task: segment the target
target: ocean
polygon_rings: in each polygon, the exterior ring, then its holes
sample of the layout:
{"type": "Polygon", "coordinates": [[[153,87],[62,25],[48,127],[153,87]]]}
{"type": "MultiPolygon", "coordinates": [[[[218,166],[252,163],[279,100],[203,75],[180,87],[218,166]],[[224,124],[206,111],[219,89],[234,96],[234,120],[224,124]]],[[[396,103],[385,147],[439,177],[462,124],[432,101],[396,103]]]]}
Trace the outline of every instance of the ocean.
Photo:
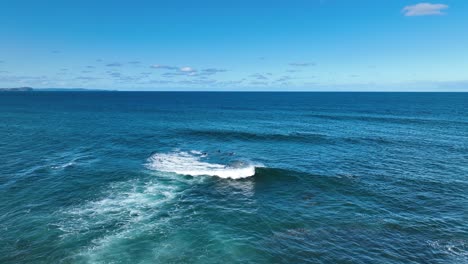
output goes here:
{"type": "Polygon", "coordinates": [[[0,98],[0,263],[350,263],[468,263],[468,93],[309,93],[179,92],[3,92],[0,98]]]}

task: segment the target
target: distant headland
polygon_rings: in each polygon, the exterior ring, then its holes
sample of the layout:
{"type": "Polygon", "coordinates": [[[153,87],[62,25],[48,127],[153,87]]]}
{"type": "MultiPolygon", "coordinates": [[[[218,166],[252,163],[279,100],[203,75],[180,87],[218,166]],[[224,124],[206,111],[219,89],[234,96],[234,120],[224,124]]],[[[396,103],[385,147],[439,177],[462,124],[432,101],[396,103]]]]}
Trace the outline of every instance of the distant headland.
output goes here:
{"type": "Polygon", "coordinates": [[[15,88],[0,88],[0,92],[30,92],[34,91],[35,92],[84,92],[109,91],[114,91],[112,90],[91,89],[79,88],[40,88],[22,87],[19,87],[15,88]]]}
{"type": "Polygon", "coordinates": [[[34,89],[30,87],[18,87],[16,88],[0,88],[0,92],[26,92],[33,91],[34,89]]]}

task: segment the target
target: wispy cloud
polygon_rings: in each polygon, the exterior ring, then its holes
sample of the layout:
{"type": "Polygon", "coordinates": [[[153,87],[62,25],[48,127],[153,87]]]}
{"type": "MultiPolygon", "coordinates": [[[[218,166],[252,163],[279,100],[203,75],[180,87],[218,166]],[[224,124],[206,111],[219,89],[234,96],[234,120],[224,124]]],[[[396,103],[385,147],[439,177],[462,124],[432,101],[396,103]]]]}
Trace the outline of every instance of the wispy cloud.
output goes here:
{"type": "Polygon", "coordinates": [[[184,76],[193,76],[197,75],[197,71],[194,68],[186,66],[184,67],[179,67],[181,68],[175,67],[170,69],[174,71],[166,72],[162,75],[165,77],[184,76]]]}
{"type": "Polygon", "coordinates": [[[194,85],[207,85],[216,83],[218,81],[211,79],[192,79],[190,80],[183,80],[178,82],[179,84],[194,85]]]}
{"type": "Polygon", "coordinates": [[[150,73],[142,73],[134,75],[130,75],[123,73],[115,71],[107,71],[108,76],[114,80],[115,81],[122,83],[132,83],[139,82],[149,77],[150,73]]]}
{"type": "Polygon", "coordinates": [[[174,70],[178,69],[178,67],[165,65],[155,64],[153,65],[151,65],[150,68],[157,69],[170,70],[174,70]]]}
{"type": "Polygon", "coordinates": [[[126,75],[118,78],[118,82],[119,81],[123,83],[125,83],[132,82],[130,83],[139,82],[147,77],[148,76],[134,75],[126,75]]]}
{"type": "Polygon", "coordinates": [[[404,7],[402,11],[405,16],[420,16],[437,15],[441,15],[446,14],[442,11],[449,8],[449,6],[444,4],[419,3],[418,4],[407,6],[404,7]]]}
{"type": "Polygon", "coordinates": [[[268,80],[268,77],[266,75],[258,73],[254,74],[253,74],[249,76],[249,77],[259,80],[268,80]]]}
{"type": "Polygon", "coordinates": [[[79,76],[75,78],[75,80],[84,81],[84,82],[95,81],[102,79],[97,77],[83,76],[79,76]]]}
{"type": "Polygon", "coordinates": [[[163,70],[167,71],[161,75],[165,77],[184,76],[197,76],[199,77],[212,75],[223,72],[225,72],[228,70],[216,68],[210,68],[198,70],[190,66],[182,66],[184,67],[173,66],[167,65],[155,64],[150,66],[150,68],[163,70]]]}
{"type": "Polygon", "coordinates": [[[166,78],[174,77],[178,76],[185,75],[185,74],[177,72],[166,72],[161,75],[162,76],[166,78]]]}
{"type": "Polygon", "coordinates": [[[316,63],[305,62],[293,62],[288,64],[291,66],[297,67],[301,67],[314,66],[315,64],[316,63]]]}
{"type": "Polygon", "coordinates": [[[250,82],[251,85],[260,86],[265,86],[269,84],[268,82],[262,81],[254,81],[250,82]]]}
{"type": "Polygon", "coordinates": [[[109,71],[107,72],[109,76],[116,78],[119,78],[123,75],[119,72],[113,72],[109,71]]]}
{"type": "Polygon", "coordinates": [[[7,82],[25,84],[44,84],[49,82],[49,81],[48,77],[44,75],[38,76],[17,75],[16,75],[9,75],[5,76],[0,76],[0,82],[7,82]]]}
{"type": "Polygon", "coordinates": [[[115,62],[113,63],[106,64],[107,67],[121,67],[122,65],[122,63],[115,62]]]}
{"type": "Polygon", "coordinates": [[[206,75],[213,75],[219,73],[225,72],[228,70],[222,69],[213,68],[209,68],[207,69],[203,69],[201,72],[201,74],[206,75]]]}
{"type": "Polygon", "coordinates": [[[286,76],[282,76],[276,80],[276,82],[280,82],[283,83],[288,82],[293,79],[291,76],[290,76],[284,75],[286,76]]]}
{"type": "Polygon", "coordinates": [[[143,84],[158,84],[162,85],[174,83],[171,81],[165,80],[153,79],[151,80],[146,81],[142,82],[139,83],[143,84]]]}
{"type": "Polygon", "coordinates": [[[217,85],[224,86],[228,86],[239,85],[247,81],[247,79],[243,78],[244,79],[236,80],[223,81],[219,81],[218,80],[217,85]]]}
{"type": "Polygon", "coordinates": [[[143,76],[147,77],[151,75],[151,72],[141,72],[140,75],[143,76]]]}
{"type": "Polygon", "coordinates": [[[167,72],[162,74],[163,77],[174,77],[183,76],[187,76],[191,77],[198,76],[197,72],[195,70],[194,72],[188,71],[187,72],[181,71],[175,71],[173,72],[167,72]]]}
{"type": "Polygon", "coordinates": [[[134,65],[139,64],[142,62],[138,61],[129,61],[128,64],[133,64],[134,65]]]}

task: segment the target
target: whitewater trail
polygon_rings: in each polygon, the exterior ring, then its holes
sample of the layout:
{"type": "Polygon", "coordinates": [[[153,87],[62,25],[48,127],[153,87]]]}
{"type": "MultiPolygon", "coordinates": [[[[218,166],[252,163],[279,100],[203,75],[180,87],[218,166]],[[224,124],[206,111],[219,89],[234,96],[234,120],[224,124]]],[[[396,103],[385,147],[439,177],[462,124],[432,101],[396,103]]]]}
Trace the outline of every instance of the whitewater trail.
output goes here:
{"type": "Polygon", "coordinates": [[[182,152],[162,153],[154,153],[148,160],[147,167],[152,170],[157,170],[157,171],[174,173],[183,175],[198,176],[206,175],[207,176],[216,176],[222,178],[238,179],[250,177],[255,175],[255,167],[262,167],[262,165],[248,162],[239,162],[231,163],[231,165],[226,165],[215,163],[210,163],[203,160],[206,155],[197,151],[186,152],[180,151],[182,152]]]}

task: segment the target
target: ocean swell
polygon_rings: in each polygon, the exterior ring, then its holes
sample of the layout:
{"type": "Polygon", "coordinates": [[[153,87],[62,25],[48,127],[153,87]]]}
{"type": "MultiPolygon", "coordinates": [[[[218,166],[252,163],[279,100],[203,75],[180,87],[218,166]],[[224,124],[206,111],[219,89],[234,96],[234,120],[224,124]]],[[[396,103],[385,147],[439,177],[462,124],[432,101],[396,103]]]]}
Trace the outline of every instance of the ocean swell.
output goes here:
{"type": "Polygon", "coordinates": [[[299,131],[287,133],[259,133],[243,131],[227,130],[201,130],[191,129],[178,132],[185,136],[189,136],[197,138],[212,138],[225,141],[228,140],[240,140],[257,142],[260,141],[283,142],[290,142],[313,143],[327,142],[329,139],[326,135],[322,134],[315,133],[309,132],[299,132],[299,131]]]}

